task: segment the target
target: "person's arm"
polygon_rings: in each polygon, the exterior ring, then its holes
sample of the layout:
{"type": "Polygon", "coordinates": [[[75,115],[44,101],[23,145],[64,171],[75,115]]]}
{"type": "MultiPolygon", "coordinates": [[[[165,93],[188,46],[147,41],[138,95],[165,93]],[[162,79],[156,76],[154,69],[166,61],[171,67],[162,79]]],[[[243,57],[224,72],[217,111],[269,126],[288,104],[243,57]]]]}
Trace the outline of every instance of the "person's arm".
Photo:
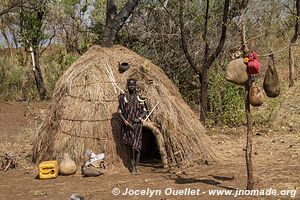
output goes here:
{"type": "Polygon", "coordinates": [[[147,113],[146,107],[144,105],[143,107],[143,111],[139,118],[141,121],[146,117],[147,113]]]}
{"type": "Polygon", "coordinates": [[[119,115],[119,116],[123,123],[127,125],[128,123],[123,114],[122,109],[123,111],[122,107],[122,103],[123,99],[122,101],[122,96],[121,94],[118,98],[119,105],[118,106],[118,111],[117,111],[119,115]]]}
{"type": "Polygon", "coordinates": [[[125,125],[128,125],[129,123],[125,118],[121,110],[120,109],[118,110],[119,116],[120,118],[125,125]]]}
{"type": "Polygon", "coordinates": [[[145,104],[145,100],[140,101],[139,99],[141,106],[142,104],[142,111],[139,117],[134,119],[135,124],[136,123],[143,122],[143,120],[146,116],[147,114],[147,110],[145,104]]]}
{"type": "Polygon", "coordinates": [[[120,109],[118,110],[119,116],[120,118],[125,125],[131,128],[134,128],[133,125],[128,122],[125,118],[123,114],[120,109]]]}

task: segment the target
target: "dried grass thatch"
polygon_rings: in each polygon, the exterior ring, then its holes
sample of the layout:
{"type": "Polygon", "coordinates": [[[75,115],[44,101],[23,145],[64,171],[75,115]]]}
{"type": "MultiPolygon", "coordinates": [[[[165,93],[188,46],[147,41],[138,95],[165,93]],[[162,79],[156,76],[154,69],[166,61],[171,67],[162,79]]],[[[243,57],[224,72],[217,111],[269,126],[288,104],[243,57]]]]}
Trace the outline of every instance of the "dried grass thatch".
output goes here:
{"type": "Polygon", "coordinates": [[[127,79],[131,77],[138,79],[139,92],[147,99],[150,108],[159,103],[150,120],[144,125],[151,129],[156,138],[162,160],[165,166],[186,166],[197,161],[214,161],[218,157],[208,136],[206,136],[204,128],[195,114],[184,101],[177,89],[160,68],[154,65],[148,60],[121,46],[115,46],[111,48],[103,48],[99,46],[94,46],[71,66],[64,74],[57,84],[46,120],[41,128],[33,150],[33,159],[36,163],[42,160],[58,158],[65,152],[69,153],[72,159],[81,164],[85,157],[85,151],[90,148],[96,152],[103,151],[106,155],[106,161],[111,169],[124,168],[126,161],[127,152],[120,138],[120,122],[116,113],[118,105],[118,100],[119,91],[115,89],[109,78],[106,68],[111,68],[120,88],[125,88],[127,79]],[[119,62],[129,62],[131,67],[123,74],[118,71],[119,62]]]}

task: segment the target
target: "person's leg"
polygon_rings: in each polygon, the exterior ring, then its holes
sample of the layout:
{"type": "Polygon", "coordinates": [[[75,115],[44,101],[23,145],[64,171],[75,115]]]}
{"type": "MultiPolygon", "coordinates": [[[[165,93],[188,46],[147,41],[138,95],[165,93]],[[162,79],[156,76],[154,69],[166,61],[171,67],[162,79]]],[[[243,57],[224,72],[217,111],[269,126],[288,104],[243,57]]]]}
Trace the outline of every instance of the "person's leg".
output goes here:
{"type": "Polygon", "coordinates": [[[136,173],[136,167],[135,169],[136,161],[136,157],[134,148],[131,147],[131,173],[134,173],[132,174],[136,173]]]}
{"type": "Polygon", "coordinates": [[[136,150],[134,150],[135,152],[135,170],[137,174],[140,174],[138,170],[138,167],[140,159],[140,151],[136,150]]]}

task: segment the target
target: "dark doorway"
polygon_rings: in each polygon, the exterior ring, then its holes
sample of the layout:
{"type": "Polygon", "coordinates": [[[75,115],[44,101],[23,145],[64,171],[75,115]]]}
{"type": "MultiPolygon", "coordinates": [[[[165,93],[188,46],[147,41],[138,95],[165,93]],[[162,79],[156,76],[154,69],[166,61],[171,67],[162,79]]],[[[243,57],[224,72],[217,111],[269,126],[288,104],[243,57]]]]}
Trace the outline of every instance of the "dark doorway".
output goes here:
{"type": "Polygon", "coordinates": [[[143,127],[142,134],[142,141],[141,160],[141,164],[143,165],[150,166],[154,166],[159,167],[162,165],[161,158],[158,146],[156,140],[156,139],[151,129],[147,127],[143,127]]]}

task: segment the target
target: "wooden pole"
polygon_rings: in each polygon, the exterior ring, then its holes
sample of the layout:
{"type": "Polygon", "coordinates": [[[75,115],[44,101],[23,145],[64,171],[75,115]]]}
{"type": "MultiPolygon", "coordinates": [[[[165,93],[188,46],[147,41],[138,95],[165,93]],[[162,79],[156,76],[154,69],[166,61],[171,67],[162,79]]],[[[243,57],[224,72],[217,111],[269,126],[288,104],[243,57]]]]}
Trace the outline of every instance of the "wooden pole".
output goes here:
{"type": "Polygon", "coordinates": [[[253,175],[252,156],[252,127],[251,120],[250,107],[249,94],[250,88],[250,84],[247,84],[245,87],[245,104],[246,118],[247,132],[246,151],[245,158],[246,156],[247,175],[247,185],[246,189],[249,190],[253,190],[254,186],[253,175]]]}
{"type": "MultiPolygon", "coordinates": [[[[252,128],[251,119],[250,106],[249,93],[252,79],[249,77],[248,83],[245,86],[245,107],[246,119],[247,131],[246,148],[246,152],[245,157],[246,157],[247,177],[247,185],[246,189],[249,190],[253,190],[254,186],[253,175],[252,156],[252,128]]],[[[248,54],[249,50],[247,46],[246,41],[245,25],[243,25],[242,28],[242,46],[244,55],[248,54]]]]}

